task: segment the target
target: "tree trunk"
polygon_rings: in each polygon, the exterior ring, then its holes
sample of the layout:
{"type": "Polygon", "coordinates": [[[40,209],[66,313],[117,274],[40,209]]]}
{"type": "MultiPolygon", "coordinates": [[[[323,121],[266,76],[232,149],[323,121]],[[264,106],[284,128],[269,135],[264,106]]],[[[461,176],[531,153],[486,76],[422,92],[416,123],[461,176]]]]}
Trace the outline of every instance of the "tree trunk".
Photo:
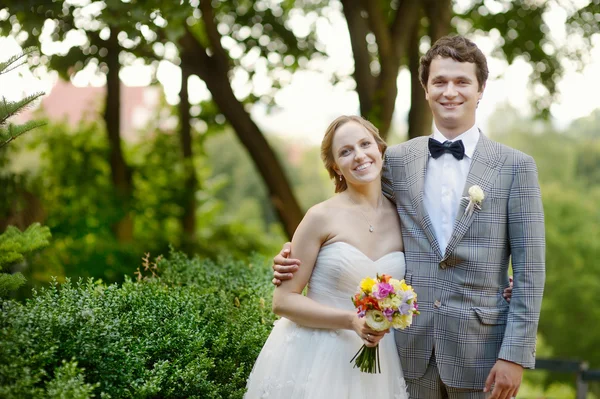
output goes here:
{"type": "Polygon", "coordinates": [[[420,82],[418,70],[419,68],[421,55],[419,50],[420,38],[420,32],[421,28],[420,24],[416,24],[413,28],[412,36],[409,47],[409,68],[411,76],[411,106],[408,117],[408,138],[411,139],[420,136],[425,136],[431,134],[432,130],[432,115],[427,101],[425,97],[425,92],[420,82]]]}
{"type": "Polygon", "coordinates": [[[426,0],[425,9],[429,23],[429,36],[430,36],[432,45],[441,37],[448,34],[451,29],[452,7],[451,0],[426,0]]]}
{"type": "Polygon", "coordinates": [[[419,0],[406,0],[399,3],[393,21],[389,23],[389,17],[379,2],[368,0],[342,0],[343,8],[349,31],[353,53],[355,68],[354,77],[360,102],[361,114],[377,126],[382,137],[387,138],[392,122],[398,92],[397,79],[400,65],[406,54],[409,35],[413,26],[418,23],[417,15],[420,8],[419,0]],[[368,50],[366,36],[371,32],[375,37],[378,48],[378,60],[381,69],[376,77],[372,75],[370,65],[372,56],[368,50]]]}
{"type": "Polygon", "coordinates": [[[362,9],[358,0],[342,0],[343,9],[349,32],[354,61],[354,68],[353,77],[356,83],[356,91],[359,97],[361,115],[365,116],[369,115],[373,107],[373,99],[375,91],[376,81],[371,73],[370,66],[371,58],[367,46],[366,36],[369,32],[366,19],[361,15],[362,9]]]}
{"type": "Polygon", "coordinates": [[[238,137],[249,153],[267,186],[270,198],[289,238],[291,238],[303,217],[303,213],[295,197],[290,183],[274,152],[257,126],[252,120],[240,102],[236,100],[226,75],[219,78],[204,80],[216,103],[234,129],[238,137]]]}
{"type": "Polygon", "coordinates": [[[236,98],[231,87],[228,76],[228,69],[224,66],[224,62],[209,57],[204,49],[189,30],[181,40],[182,54],[187,54],[186,59],[181,61],[194,68],[194,72],[205,82],[215,102],[233,128],[237,136],[248,151],[267,187],[271,201],[280,219],[289,238],[291,238],[302,218],[303,213],[295,197],[290,184],[275,154],[258,127],[252,120],[242,104],[236,98]]]}
{"type": "MultiPolygon", "coordinates": [[[[421,55],[419,51],[419,45],[421,34],[420,30],[421,28],[418,23],[413,29],[410,43],[409,67],[411,75],[411,108],[409,112],[409,139],[421,136],[425,136],[431,134],[432,130],[432,116],[431,111],[425,98],[425,92],[421,85],[418,74],[419,62],[421,55]]],[[[428,34],[431,40],[432,45],[441,37],[449,33],[451,26],[452,6],[450,0],[428,0],[424,5],[424,9],[429,22],[428,34]]]]}
{"type": "Polygon", "coordinates": [[[188,92],[188,81],[191,74],[188,66],[182,62],[181,66],[182,72],[182,85],[180,93],[179,114],[179,125],[180,139],[183,157],[185,178],[184,184],[183,213],[181,220],[184,235],[183,239],[184,247],[188,247],[186,243],[190,244],[194,242],[196,229],[196,203],[195,196],[197,188],[197,179],[193,163],[192,139],[191,135],[190,114],[190,106],[188,92]]]}
{"type": "Polygon", "coordinates": [[[119,77],[119,72],[120,68],[119,57],[120,48],[117,37],[118,32],[115,28],[111,28],[110,36],[105,45],[108,50],[106,60],[108,68],[107,79],[107,88],[104,118],[108,137],[110,152],[110,157],[111,177],[123,214],[122,218],[112,227],[119,242],[130,242],[133,238],[133,220],[130,212],[131,198],[133,189],[131,173],[122,154],[120,132],[120,93],[121,83],[119,77]]]}
{"type": "Polygon", "coordinates": [[[374,101],[375,106],[373,107],[372,111],[368,116],[370,120],[377,125],[381,136],[384,140],[387,139],[391,125],[398,91],[397,87],[398,65],[390,65],[386,67],[382,67],[382,74],[379,76],[380,82],[379,86],[375,94],[374,101]]]}

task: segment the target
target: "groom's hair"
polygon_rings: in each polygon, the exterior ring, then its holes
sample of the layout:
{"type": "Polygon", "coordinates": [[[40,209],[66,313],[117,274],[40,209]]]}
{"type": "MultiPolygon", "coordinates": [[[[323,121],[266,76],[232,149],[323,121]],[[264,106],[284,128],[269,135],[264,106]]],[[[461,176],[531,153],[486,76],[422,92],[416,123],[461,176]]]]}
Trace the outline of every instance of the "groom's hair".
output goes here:
{"type": "Polygon", "coordinates": [[[370,122],[359,116],[346,116],[345,115],[337,118],[331,123],[327,129],[321,145],[321,157],[325,167],[335,184],[335,192],[338,193],[347,190],[347,184],[345,179],[340,180],[339,177],[334,168],[335,160],[332,147],[335,133],[342,125],[352,121],[361,125],[372,134],[375,141],[383,157],[387,148],[387,144],[381,137],[377,128],[370,122]]]}
{"type": "Polygon", "coordinates": [[[419,75],[420,81],[426,92],[431,62],[438,57],[445,58],[451,58],[459,62],[468,62],[476,64],[476,75],[478,82],[480,92],[486,82],[489,74],[485,55],[481,51],[474,42],[460,35],[445,36],[436,41],[433,45],[420,60],[419,75]]]}

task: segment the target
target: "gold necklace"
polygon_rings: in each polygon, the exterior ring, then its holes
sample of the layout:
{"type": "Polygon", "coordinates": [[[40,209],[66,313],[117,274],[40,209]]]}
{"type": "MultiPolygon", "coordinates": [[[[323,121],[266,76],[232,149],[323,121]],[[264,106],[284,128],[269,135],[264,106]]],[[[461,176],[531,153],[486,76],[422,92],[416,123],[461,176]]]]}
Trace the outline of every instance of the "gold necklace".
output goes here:
{"type": "MultiPolygon", "coordinates": [[[[374,232],[374,227],[372,223],[369,220],[361,209],[359,205],[353,200],[349,194],[348,193],[348,197],[350,200],[357,208],[369,226],[369,232],[372,233],[374,232]]],[[[382,203],[382,196],[380,196],[380,200],[376,208],[375,209],[377,215],[377,213],[379,208],[382,203]]]]}

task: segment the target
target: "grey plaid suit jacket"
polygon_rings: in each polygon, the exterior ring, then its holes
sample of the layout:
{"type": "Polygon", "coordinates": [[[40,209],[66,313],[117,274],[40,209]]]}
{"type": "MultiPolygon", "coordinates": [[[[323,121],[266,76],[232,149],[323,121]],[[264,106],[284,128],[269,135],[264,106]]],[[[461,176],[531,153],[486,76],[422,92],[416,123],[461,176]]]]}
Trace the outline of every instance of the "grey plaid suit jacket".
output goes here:
{"type": "Polygon", "coordinates": [[[534,368],[536,336],[545,277],[545,238],[543,210],[535,162],[530,156],[490,140],[481,134],[472,161],[463,194],[467,198],[469,186],[479,185],[485,194],[481,209],[465,215],[468,199],[461,200],[453,232],[446,249],[442,255],[423,202],[424,179],[428,157],[428,137],[420,137],[390,148],[386,152],[382,181],[384,193],[396,203],[401,222],[407,266],[405,280],[417,291],[420,314],[408,329],[396,331],[395,336],[405,378],[412,379],[423,377],[434,348],[441,379],[449,387],[482,390],[490,370],[499,358],[519,364],[526,368],[534,368]],[[514,287],[510,306],[501,295],[509,283],[509,261],[513,263],[514,287]]]}

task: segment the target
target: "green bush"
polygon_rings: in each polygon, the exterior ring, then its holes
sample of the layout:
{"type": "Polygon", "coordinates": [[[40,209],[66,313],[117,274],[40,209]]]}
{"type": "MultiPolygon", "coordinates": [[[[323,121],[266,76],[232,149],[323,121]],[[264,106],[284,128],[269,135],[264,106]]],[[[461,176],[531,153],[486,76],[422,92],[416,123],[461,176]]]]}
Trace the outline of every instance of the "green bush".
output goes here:
{"type": "Polygon", "coordinates": [[[127,280],[121,285],[107,285],[91,280],[53,285],[36,293],[24,304],[13,301],[4,301],[0,315],[0,398],[68,397],[73,398],[99,397],[129,398],[242,398],[249,372],[272,326],[270,272],[265,259],[256,257],[249,263],[224,259],[218,262],[191,260],[178,253],[172,253],[169,257],[152,264],[146,260],[143,274],[150,274],[156,265],[161,277],[138,277],[137,281],[127,280]]]}

